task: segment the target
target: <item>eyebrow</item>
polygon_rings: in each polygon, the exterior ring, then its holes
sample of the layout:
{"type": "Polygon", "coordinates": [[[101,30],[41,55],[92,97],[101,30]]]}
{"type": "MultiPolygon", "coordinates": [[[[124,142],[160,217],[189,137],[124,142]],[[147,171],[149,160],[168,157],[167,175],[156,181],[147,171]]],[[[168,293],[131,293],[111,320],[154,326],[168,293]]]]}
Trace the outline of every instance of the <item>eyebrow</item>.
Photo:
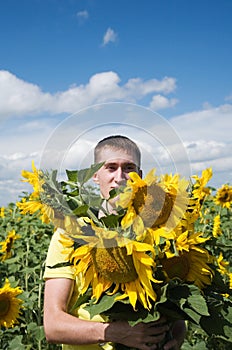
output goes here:
{"type": "MultiPolygon", "coordinates": [[[[121,164],[123,165],[121,166],[129,166],[127,165],[133,166],[139,169],[139,166],[132,162],[126,162],[121,164]]],[[[104,165],[105,167],[111,165],[118,165],[118,164],[117,162],[113,162],[109,161],[110,162],[105,162],[104,165]]]]}
{"type": "MultiPolygon", "coordinates": [[[[117,162],[113,161],[106,161],[105,164],[119,164],[117,162]]],[[[127,161],[129,162],[122,162],[122,164],[126,164],[137,165],[133,162],[127,161]]]]}

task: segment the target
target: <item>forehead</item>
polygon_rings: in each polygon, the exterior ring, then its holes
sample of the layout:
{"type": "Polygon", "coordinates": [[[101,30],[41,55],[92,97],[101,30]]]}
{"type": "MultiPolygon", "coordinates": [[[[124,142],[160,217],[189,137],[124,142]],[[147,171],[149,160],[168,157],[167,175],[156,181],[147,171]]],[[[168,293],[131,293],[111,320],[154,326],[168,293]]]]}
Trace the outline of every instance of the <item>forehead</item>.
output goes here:
{"type": "Polygon", "coordinates": [[[101,162],[112,163],[116,162],[131,163],[138,165],[138,160],[136,154],[133,152],[127,151],[123,149],[116,149],[107,147],[102,149],[99,154],[99,158],[98,161],[101,162]]]}

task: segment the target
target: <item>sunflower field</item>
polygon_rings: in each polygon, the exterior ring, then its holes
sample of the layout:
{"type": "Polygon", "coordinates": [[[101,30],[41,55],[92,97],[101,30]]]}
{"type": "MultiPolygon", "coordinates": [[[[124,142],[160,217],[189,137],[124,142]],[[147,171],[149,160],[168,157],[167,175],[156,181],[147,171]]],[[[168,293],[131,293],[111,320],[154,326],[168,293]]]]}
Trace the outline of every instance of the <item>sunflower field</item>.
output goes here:
{"type": "MultiPolygon", "coordinates": [[[[23,350],[61,349],[60,345],[48,344],[45,338],[43,328],[43,294],[44,282],[43,277],[48,246],[55,227],[50,223],[45,223],[37,214],[23,213],[15,202],[8,205],[0,209],[0,327],[0,349],[23,350]]],[[[232,186],[225,184],[217,189],[205,187],[205,198],[201,208],[201,215],[194,224],[196,232],[201,232],[203,236],[211,237],[207,246],[212,256],[216,259],[220,274],[228,280],[230,290],[232,288],[232,186]]],[[[191,349],[202,350],[207,349],[214,350],[230,350],[232,345],[232,336],[228,337],[221,334],[228,334],[227,325],[232,322],[232,315],[227,313],[225,307],[223,322],[216,318],[207,319],[207,327],[213,330],[212,335],[207,334],[201,327],[191,322],[187,323],[188,332],[182,349],[187,350],[191,349]]],[[[231,297],[225,293],[214,307],[224,311],[225,300],[231,301],[231,297]]],[[[24,198],[29,198],[28,194],[23,193],[24,198]]]]}
{"type": "Polygon", "coordinates": [[[1,280],[0,291],[0,349],[24,350],[28,349],[60,349],[60,347],[55,345],[49,345],[45,340],[43,329],[43,285],[44,287],[43,275],[44,265],[49,242],[53,231],[52,225],[45,224],[35,215],[22,215],[17,207],[15,203],[11,203],[6,207],[2,207],[0,214],[0,276],[1,280]]]}

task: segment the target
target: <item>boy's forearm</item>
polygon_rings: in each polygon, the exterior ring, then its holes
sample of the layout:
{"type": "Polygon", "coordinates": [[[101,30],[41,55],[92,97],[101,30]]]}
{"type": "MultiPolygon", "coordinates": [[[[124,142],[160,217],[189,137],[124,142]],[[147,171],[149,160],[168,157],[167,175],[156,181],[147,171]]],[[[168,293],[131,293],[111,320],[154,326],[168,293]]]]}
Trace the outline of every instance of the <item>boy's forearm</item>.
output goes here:
{"type": "Polygon", "coordinates": [[[50,319],[46,316],[44,325],[46,338],[49,343],[65,344],[74,345],[82,345],[95,344],[105,342],[105,332],[108,325],[104,323],[98,322],[94,322],[80,319],[65,312],[59,312],[59,317],[55,317],[56,321],[50,319]]]}

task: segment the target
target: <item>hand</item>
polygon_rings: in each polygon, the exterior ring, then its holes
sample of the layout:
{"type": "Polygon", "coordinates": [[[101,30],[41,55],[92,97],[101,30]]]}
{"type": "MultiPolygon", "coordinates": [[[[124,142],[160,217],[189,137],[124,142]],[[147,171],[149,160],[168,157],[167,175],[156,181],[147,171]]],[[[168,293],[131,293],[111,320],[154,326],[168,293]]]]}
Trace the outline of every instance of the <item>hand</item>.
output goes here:
{"type": "Polygon", "coordinates": [[[164,345],[163,348],[165,350],[177,350],[181,349],[182,344],[183,344],[186,333],[186,325],[184,320],[177,320],[173,325],[171,332],[172,332],[172,336],[173,338],[164,345]]]}
{"type": "Polygon", "coordinates": [[[170,340],[163,346],[163,350],[178,350],[181,348],[178,345],[178,343],[176,339],[174,338],[170,340]]]}
{"type": "MultiPolygon", "coordinates": [[[[165,337],[169,327],[165,322],[164,324],[165,319],[162,318],[158,321],[147,323],[140,323],[132,327],[125,321],[118,321],[110,323],[106,329],[105,336],[106,340],[116,343],[119,343],[131,348],[136,348],[142,350],[153,350],[158,349],[158,345],[165,337]]],[[[171,349],[170,347],[166,349],[171,349]]]]}

